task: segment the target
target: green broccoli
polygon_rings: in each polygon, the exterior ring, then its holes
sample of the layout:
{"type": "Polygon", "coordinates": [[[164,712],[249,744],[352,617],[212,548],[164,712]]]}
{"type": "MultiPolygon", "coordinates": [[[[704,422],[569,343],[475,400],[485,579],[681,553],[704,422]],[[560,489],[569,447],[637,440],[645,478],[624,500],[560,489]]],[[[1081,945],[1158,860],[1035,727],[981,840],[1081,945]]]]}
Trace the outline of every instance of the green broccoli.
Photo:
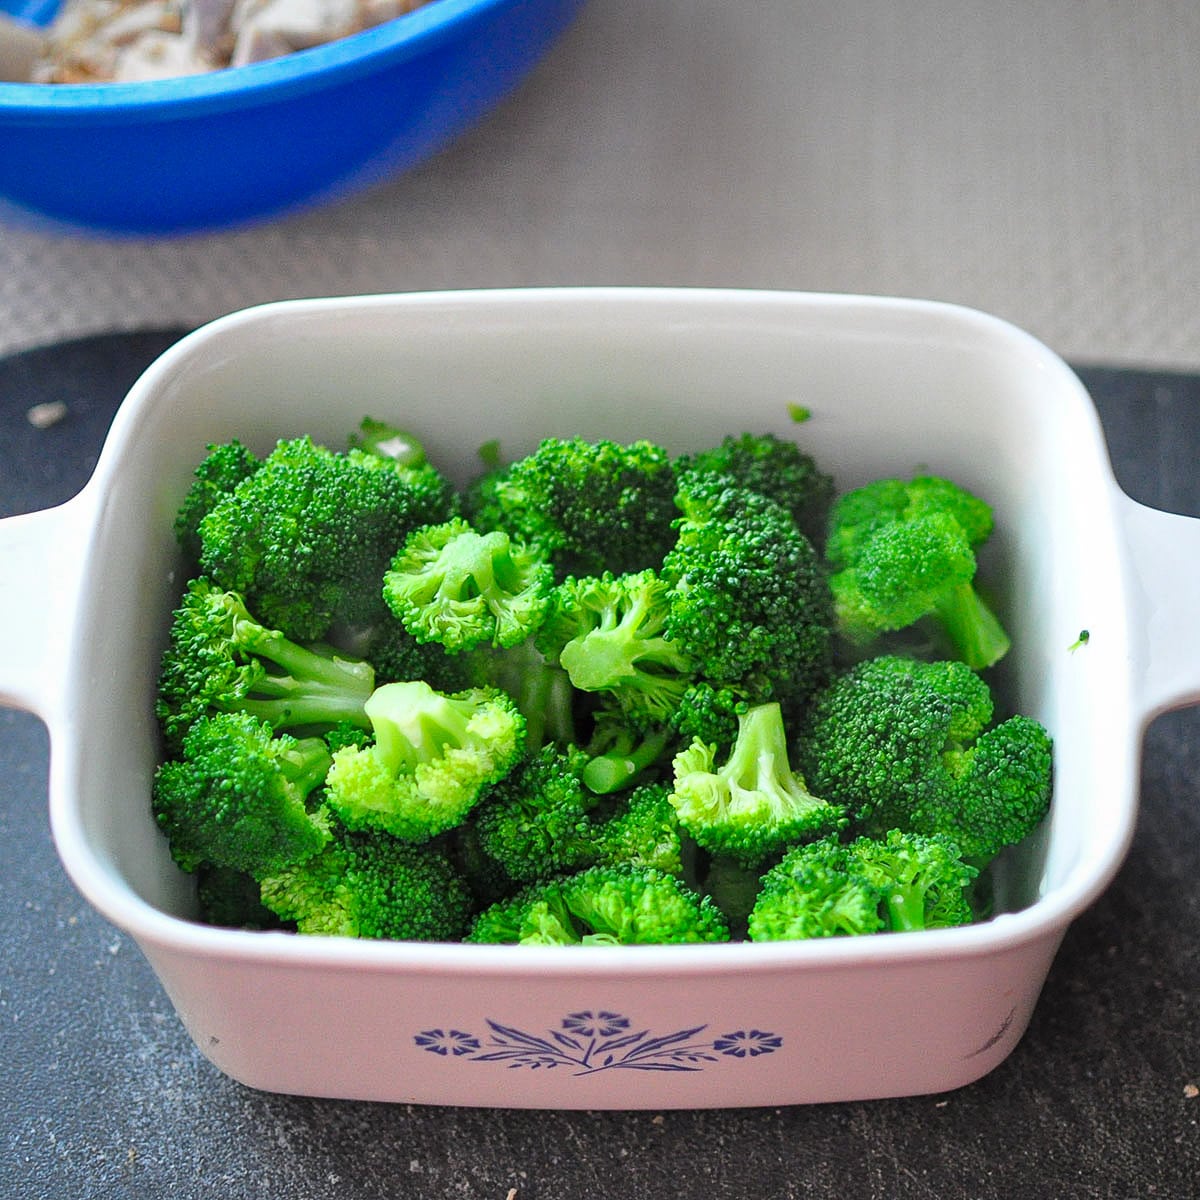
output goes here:
{"type": "Polygon", "coordinates": [[[199,524],[201,570],[222,587],[239,592],[266,623],[299,641],[341,638],[340,630],[370,628],[387,615],[381,592],[381,579],[397,547],[413,527],[445,520],[452,516],[453,496],[447,480],[431,465],[410,466],[357,448],[337,453],[304,437],[280,441],[253,472],[216,503],[199,524]]]}
{"type": "Polygon", "coordinates": [[[156,711],[169,749],[177,750],[186,731],[198,717],[217,711],[245,711],[281,730],[299,730],[347,722],[367,726],[365,704],[375,687],[374,671],[368,663],[323,646],[299,644],[261,623],[248,609],[242,597],[202,577],[191,580],[173,616],[168,645],[162,656],[157,686],[156,711]]]}
{"type": "Polygon", "coordinates": [[[670,796],[682,827],[704,850],[754,866],[795,841],[813,839],[845,825],[845,808],[811,793],[802,776],[790,766],[787,737],[779,703],[752,706],[740,717],[738,735],[726,760],[718,762],[718,746],[697,739],[674,757],[674,786],[670,796]]]}
{"type": "Polygon", "coordinates": [[[828,837],[792,848],[779,863],[766,872],[748,918],[747,935],[750,941],[759,942],[870,934],[885,930],[879,888],[856,869],[845,848],[835,837],[828,837]]]}
{"type": "Polygon", "coordinates": [[[734,484],[768,496],[788,509],[800,530],[816,545],[823,539],[830,507],[835,495],[833,478],[821,469],[813,457],[800,449],[795,443],[770,434],[727,435],[716,447],[681,457],[676,463],[677,476],[693,471],[726,476],[734,484]]]}
{"type": "Polygon", "coordinates": [[[891,829],[884,838],[859,837],[843,845],[835,836],[792,848],[765,876],[748,921],[748,936],[753,942],[883,932],[901,932],[952,927],[971,923],[973,916],[968,891],[978,872],[963,861],[954,843],[939,835],[929,837],[891,829]]]}
{"type": "Polygon", "coordinates": [[[257,878],[315,855],[330,839],[327,811],[316,802],[332,760],[325,742],[315,737],[298,739],[287,734],[275,734],[270,725],[246,713],[219,713],[199,719],[184,736],[181,757],[160,763],[155,773],[152,788],[153,813],[179,866],[190,873],[203,866],[227,867],[257,878]]]}
{"type": "Polygon", "coordinates": [[[374,739],[367,747],[345,746],[336,752],[326,782],[326,802],[350,830],[379,829],[411,842],[425,841],[460,824],[481,798],[486,788],[500,779],[520,760],[524,745],[524,722],[509,696],[494,689],[474,688],[448,695],[434,691],[424,680],[381,684],[365,704],[374,739]]]}
{"type": "Polygon", "coordinates": [[[988,861],[1003,847],[1023,840],[1047,814],[1051,795],[1052,744],[1049,734],[1037,721],[1019,714],[992,725],[994,706],[989,687],[967,664],[956,661],[928,662],[890,654],[862,662],[844,670],[814,702],[808,717],[797,733],[797,759],[806,778],[829,802],[845,806],[857,831],[879,837],[895,827],[923,835],[947,835],[973,864],[988,861]]]}
{"type": "Polygon", "coordinates": [[[581,774],[588,760],[585,753],[572,747],[560,747],[550,744],[528,754],[511,772],[489,788],[471,816],[478,851],[503,871],[506,878],[515,883],[529,883],[592,864],[595,856],[588,813],[598,801],[581,783],[581,774]]]}
{"type": "Polygon", "coordinates": [[[690,662],[664,634],[671,603],[671,585],[648,568],[635,574],[569,577],[553,590],[549,612],[535,642],[550,661],[558,663],[567,673],[573,686],[580,691],[602,693],[619,705],[631,722],[642,724],[665,724],[672,716],[689,682],[690,662]]]}
{"type": "Polygon", "coordinates": [[[201,551],[199,528],[203,519],[214,506],[258,468],[259,458],[237,439],[225,443],[208,445],[205,457],[195,469],[193,481],[177,513],[174,528],[176,537],[190,561],[198,561],[201,551]]]}
{"type": "Polygon", "coordinates": [[[921,476],[907,483],[893,479],[876,481],[839,497],[831,511],[826,549],[839,633],[853,646],[871,648],[883,635],[909,629],[928,618],[944,636],[953,655],[978,670],[995,664],[1010,648],[1009,636],[976,589],[977,549],[992,533],[992,513],[988,504],[944,478],[921,476]]]}
{"type": "Polygon", "coordinates": [[[711,686],[717,695],[733,695],[753,704],[780,701],[788,711],[799,707],[827,679],[832,659],[833,604],[820,558],[782,505],[761,494],[731,485],[723,477],[693,472],[683,478],[677,498],[680,511],[676,543],[664,560],[661,575],[670,585],[670,608],[663,635],[692,666],[697,681],[711,686]]]}
{"type": "Polygon", "coordinates": [[[299,934],[415,941],[460,941],[471,919],[472,900],[469,888],[443,849],[434,845],[415,846],[379,832],[340,832],[318,855],[263,878],[260,890],[262,903],[282,919],[294,923],[299,934]]]}
{"type": "Polygon", "coordinates": [[[533,945],[673,944],[728,941],[728,926],[719,910],[673,875],[651,868],[627,864],[619,866],[596,866],[528,889],[481,912],[464,940],[475,943],[514,943],[533,945]]]}
{"type": "Polygon", "coordinates": [[[509,649],[528,638],[542,623],[549,601],[554,572],[549,560],[500,530],[480,534],[461,516],[436,525],[421,526],[410,532],[383,577],[383,598],[394,615],[419,642],[437,642],[452,653],[486,643],[509,649]]]}
{"type": "Polygon", "coordinates": [[[569,574],[630,573],[657,566],[673,539],[675,475],[670,456],[664,449],[643,439],[624,446],[608,440],[546,438],[530,455],[488,473],[486,485],[469,488],[467,514],[479,529],[503,529],[522,541],[538,545],[553,558],[559,579],[569,574]]]}
{"type": "Polygon", "coordinates": [[[284,923],[279,916],[261,903],[260,884],[252,875],[227,867],[202,865],[196,870],[197,898],[200,918],[204,923],[222,927],[250,930],[264,930],[284,928],[284,923]]]}
{"type": "Polygon", "coordinates": [[[847,850],[855,870],[879,890],[884,918],[888,929],[895,932],[940,928],[969,924],[974,918],[968,891],[978,874],[978,869],[963,861],[958,848],[948,837],[938,834],[928,836],[892,829],[882,838],[859,837],[849,843],[847,850]]]}
{"type": "Polygon", "coordinates": [[[660,782],[638,785],[616,803],[592,810],[590,834],[593,864],[614,865],[626,863],[641,867],[651,867],[682,878],[687,876],[691,861],[690,844],[684,835],[670,797],[670,787],[660,782]]]}

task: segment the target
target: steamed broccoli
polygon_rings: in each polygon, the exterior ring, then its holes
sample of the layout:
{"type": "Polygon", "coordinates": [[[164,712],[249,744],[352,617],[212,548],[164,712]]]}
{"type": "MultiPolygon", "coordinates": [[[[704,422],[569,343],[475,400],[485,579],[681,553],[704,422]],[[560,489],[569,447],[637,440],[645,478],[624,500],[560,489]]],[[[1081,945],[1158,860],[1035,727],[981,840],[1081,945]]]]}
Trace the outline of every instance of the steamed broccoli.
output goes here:
{"type": "Polygon", "coordinates": [[[672,586],[648,568],[635,574],[569,577],[552,592],[550,609],[535,641],[541,651],[566,671],[574,687],[580,691],[603,693],[619,705],[633,723],[662,724],[670,720],[689,682],[690,661],[665,634],[671,606],[672,586]]]}
{"type": "Polygon", "coordinates": [[[154,776],[152,794],[154,816],[167,837],[174,860],[187,872],[206,866],[227,867],[257,878],[315,855],[330,839],[327,812],[316,802],[331,762],[330,752],[320,737],[298,739],[286,734],[275,735],[269,725],[246,713],[222,713],[198,719],[183,739],[181,757],[160,763],[154,776]]]}
{"type": "Polygon", "coordinates": [[[1000,622],[976,589],[976,548],[989,537],[992,527],[992,511],[986,503],[944,478],[920,476],[907,483],[893,479],[880,480],[840,496],[831,512],[826,550],[840,633],[853,645],[870,647],[887,633],[908,629],[927,618],[944,634],[953,655],[977,670],[991,666],[1007,652],[1010,641],[1000,622]]]}
{"type": "Polygon", "coordinates": [[[198,561],[201,550],[199,528],[203,519],[214,506],[258,468],[259,458],[239,441],[235,439],[228,442],[208,445],[205,457],[195,469],[193,481],[177,513],[174,526],[176,537],[190,561],[198,561]]]}
{"type": "Polygon", "coordinates": [[[621,797],[619,803],[592,811],[590,835],[593,861],[597,864],[615,865],[625,863],[641,867],[651,867],[684,879],[690,865],[690,849],[671,801],[669,785],[660,783],[641,784],[621,797]]]}
{"type": "Polygon", "coordinates": [[[663,448],[643,440],[624,445],[607,440],[588,441],[582,438],[547,438],[529,455],[487,474],[487,486],[470,489],[468,516],[479,529],[501,529],[526,542],[540,546],[553,560],[560,579],[569,574],[630,573],[658,565],[673,539],[675,475],[670,456],[663,448]]]}
{"type": "Polygon", "coordinates": [[[387,615],[379,585],[388,563],[407,533],[416,526],[446,520],[452,515],[453,498],[449,484],[431,464],[411,466],[358,448],[337,453],[304,437],[280,441],[255,470],[216,503],[199,524],[200,568],[223,588],[240,592],[265,623],[300,641],[333,637],[332,630],[368,628],[387,615]]]}
{"type": "Polygon", "coordinates": [[[468,928],[472,906],[470,890],[445,852],[438,846],[414,846],[380,832],[341,832],[316,856],[263,877],[260,889],[262,903],[282,919],[294,923],[299,934],[418,941],[458,941],[468,928]]]}
{"type": "Polygon", "coordinates": [[[439,524],[421,526],[409,533],[383,577],[383,598],[394,615],[419,642],[437,642],[453,653],[487,642],[508,649],[528,638],[541,624],[548,605],[554,575],[549,560],[501,530],[480,534],[461,516],[439,524]]]}
{"type": "Polygon", "coordinates": [[[816,700],[797,738],[798,762],[810,784],[832,803],[845,805],[858,831],[881,837],[894,827],[926,835],[942,834],[951,838],[970,862],[987,861],[1005,846],[1023,840],[1047,814],[1051,793],[1051,738],[1037,721],[1019,714],[992,725],[994,705],[987,683],[959,661],[930,662],[898,656],[881,656],[846,669],[816,700]]]}
{"type": "Polygon", "coordinates": [[[589,814],[598,799],[583,786],[581,777],[588,755],[572,747],[544,746],[528,755],[501,780],[489,788],[471,818],[478,851],[503,871],[506,878],[515,883],[529,883],[591,864],[595,857],[589,814]]]}
{"type": "Polygon", "coordinates": [[[676,543],[664,560],[661,575],[671,585],[670,608],[663,635],[693,667],[697,681],[754,704],[778,701],[790,710],[800,706],[827,677],[831,662],[833,615],[832,599],[820,560],[808,539],[799,531],[787,510],[771,498],[729,484],[724,477],[693,472],[681,479],[676,543]]]}
{"type": "Polygon", "coordinates": [[[794,443],[771,434],[727,435],[717,447],[684,456],[676,462],[677,475],[695,471],[725,476],[734,484],[765,495],[786,507],[799,528],[815,545],[823,539],[829,510],[835,495],[833,478],[821,469],[814,458],[794,443]]]}
{"type": "Polygon", "coordinates": [[[729,933],[723,914],[707,899],[699,896],[675,876],[655,869],[627,864],[620,866],[596,866],[525,890],[484,910],[476,919],[465,940],[477,943],[517,943],[529,945],[580,945],[667,944],[728,941],[729,933]]]}
{"type": "Polygon", "coordinates": [[[844,845],[833,836],[793,848],[765,874],[747,925],[752,942],[942,928],[968,924],[974,918],[967,893],[977,871],[962,860],[956,846],[947,838],[892,831],[880,839],[859,837],[844,845]]]}
{"type": "Polygon", "coordinates": [[[376,829],[419,843],[460,824],[490,786],[504,776],[519,760],[524,746],[524,722],[509,696],[495,689],[474,688],[448,695],[436,691],[421,680],[380,685],[366,703],[374,740],[366,747],[344,746],[336,752],[326,781],[328,805],[351,830],[376,829]]]}
{"type": "Polygon", "coordinates": [[[202,577],[190,581],[173,618],[168,646],[162,657],[156,695],[156,711],[169,749],[177,750],[187,730],[197,718],[215,711],[242,711],[269,722],[274,728],[293,730],[346,723],[368,724],[364,706],[375,686],[374,671],[368,663],[321,646],[303,646],[261,623],[248,609],[242,597],[202,577]]]}
{"type": "Polygon", "coordinates": [[[748,865],[755,865],[793,842],[815,838],[844,826],[845,808],[813,794],[799,773],[791,769],[786,731],[778,703],[751,706],[740,718],[738,735],[726,760],[718,762],[718,747],[696,739],[673,759],[674,785],[670,796],[681,825],[700,846],[716,855],[729,857],[748,865]]]}

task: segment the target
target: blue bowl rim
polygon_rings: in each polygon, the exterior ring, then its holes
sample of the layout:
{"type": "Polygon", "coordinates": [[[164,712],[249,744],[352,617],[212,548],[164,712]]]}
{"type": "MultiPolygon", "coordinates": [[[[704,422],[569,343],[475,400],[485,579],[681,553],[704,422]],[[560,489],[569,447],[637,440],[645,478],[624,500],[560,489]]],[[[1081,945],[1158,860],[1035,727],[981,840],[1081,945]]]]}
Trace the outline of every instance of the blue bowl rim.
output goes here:
{"type": "Polygon", "coordinates": [[[191,76],[146,81],[73,84],[0,82],[0,124],[21,117],[44,121],[122,115],[151,120],[178,115],[181,109],[209,111],[277,99],[285,95],[305,92],[426,54],[462,35],[463,27],[495,10],[513,6],[522,0],[430,0],[426,4],[372,28],[321,45],[262,62],[191,76]]]}

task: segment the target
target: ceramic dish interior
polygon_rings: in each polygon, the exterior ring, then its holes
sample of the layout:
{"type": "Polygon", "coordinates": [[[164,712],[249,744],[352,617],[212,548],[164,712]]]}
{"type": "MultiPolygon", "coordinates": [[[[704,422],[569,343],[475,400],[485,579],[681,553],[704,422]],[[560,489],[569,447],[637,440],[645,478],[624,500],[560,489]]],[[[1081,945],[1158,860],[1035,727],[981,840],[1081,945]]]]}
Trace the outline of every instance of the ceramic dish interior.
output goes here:
{"type": "Polygon", "coordinates": [[[52,730],[51,807],[55,842],[74,883],[103,915],[137,939],[200,1049],[229,1074],[256,1088],[321,1095],[452,1104],[594,1108],[683,1107],[795,1103],[938,1091],[968,1083],[998,1065],[1021,1037],[1065,928],[1111,879],[1131,837],[1142,727],[1158,710],[1196,698],[1200,648],[1186,613],[1200,581],[1200,523],[1139,507],[1115,487],[1093,405],[1070,369],[1030,336],[976,312],[918,301],[704,290],[561,289],[292,301],[231,315],[185,338],[146,371],[119,411],[91,483],[64,507],[0,523],[0,698],[40,713],[52,730]],[[514,456],[547,434],[654,439],[679,452],[745,429],[799,438],[845,488],[879,475],[925,469],[951,475],[993,502],[999,521],[985,570],[1004,585],[1002,611],[1016,644],[1001,681],[1017,705],[1054,732],[1057,762],[1053,811],[1042,832],[1007,858],[1000,915],[985,924],[933,933],[762,945],[559,949],[375,943],[212,929],[193,922],[190,884],[174,867],[149,813],[149,782],[157,754],[151,695],[166,622],[180,583],[170,520],[206,444],[236,436],[258,450],[302,431],[339,444],[366,413],[413,427],[435,460],[463,479],[476,468],[478,445],[494,437],[514,456]],[[798,427],[788,413],[797,402],[813,415],[798,427]],[[1084,627],[1092,634],[1085,649],[1069,650],[1084,627]]]}

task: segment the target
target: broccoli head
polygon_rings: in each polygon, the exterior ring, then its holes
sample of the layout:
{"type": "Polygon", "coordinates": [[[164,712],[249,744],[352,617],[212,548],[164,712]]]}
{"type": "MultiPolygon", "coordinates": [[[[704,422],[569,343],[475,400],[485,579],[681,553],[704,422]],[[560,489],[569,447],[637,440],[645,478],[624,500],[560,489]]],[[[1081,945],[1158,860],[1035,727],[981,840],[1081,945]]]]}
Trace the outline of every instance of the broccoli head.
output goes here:
{"type": "Polygon", "coordinates": [[[825,574],[811,542],[800,532],[787,509],[767,496],[731,485],[724,477],[693,472],[681,480],[676,544],[665,558],[661,574],[671,584],[670,609],[663,636],[691,663],[696,680],[755,704],[778,701],[789,708],[800,706],[828,676],[832,655],[833,604],[825,574]]]}
{"type": "Polygon", "coordinates": [[[860,837],[844,844],[833,836],[793,848],[765,874],[748,920],[748,935],[751,941],[772,941],[944,928],[971,923],[973,916],[967,892],[977,872],[962,860],[955,845],[943,836],[929,837],[893,830],[881,839],[860,837]]]}
{"type": "Polygon", "coordinates": [[[409,533],[383,577],[383,598],[394,615],[419,642],[437,642],[453,653],[485,643],[508,649],[523,641],[538,628],[546,612],[554,573],[549,561],[523,543],[514,542],[502,529],[480,534],[463,518],[456,517],[440,524],[421,526],[409,533]]]}
{"type": "Polygon", "coordinates": [[[157,767],[152,786],[153,813],[167,838],[175,861],[187,872],[204,866],[226,867],[257,878],[313,856],[330,840],[327,812],[316,801],[332,759],[322,739],[276,735],[268,724],[246,713],[221,713],[199,719],[183,738],[182,757],[165,761],[157,767]]]}
{"type": "Polygon", "coordinates": [[[376,829],[418,843],[460,825],[488,788],[516,765],[524,748],[524,722],[509,696],[494,689],[474,688],[451,694],[438,693],[422,680],[381,684],[366,703],[374,739],[368,746],[344,746],[335,753],[327,779],[326,799],[330,807],[350,830],[376,829]]]}
{"type": "Polygon", "coordinates": [[[525,890],[484,910],[476,919],[465,940],[470,942],[545,945],[673,944],[728,941],[728,925],[716,906],[690,889],[677,876],[651,868],[627,864],[619,866],[596,866],[525,890]]]}
{"type": "Polygon", "coordinates": [[[623,863],[652,868],[683,878],[689,865],[688,847],[670,796],[669,785],[649,782],[636,787],[617,803],[592,811],[590,835],[594,862],[598,864],[615,865],[623,863]]]}
{"type": "Polygon", "coordinates": [[[567,673],[573,686],[582,692],[603,693],[619,706],[632,723],[663,724],[671,718],[689,682],[690,661],[665,634],[671,607],[672,585],[648,568],[635,574],[569,577],[553,590],[549,611],[535,643],[551,662],[557,662],[567,673]]]}
{"type": "Polygon", "coordinates": [[[845,805],[857,831],[882,838],[894,827],[925,835],[947,835],[970,862],[987,861],[1003,847],[1025,839],[1047,814],[1051,793],[1051,738],[1039,722],[1017,714],[993,725],[994,702],[986,682],[959,660],[930,662],[889,654],[848,667],[817,697],[797,739],[797,758],[808,781],[832,803],[845,805]]]}
{"type": "Polygon", "coordinates": [[[882,635],[908,629],[927,618],[942,632],[952,654],[977,670],[991,666],[1007,652],[1010,642],[1006,631],[976,589],[976,549],[992,532],[992,513],[987,504],[950,481],[937,477],[919,477],[908,483],[894,479],[877,481],[838,497],[831,512],[826,550],[839,632],[855,647],[871,647],[882,635]]]}
{"type": "Polygon", "coordinates": [[[299,934],[416,941],[459,941],[468,927],[472,909],[471,893],[461,875],[440,846],[414,846],[383,833],[341,831],[318,855],[263,878],[260,889],[262,903],[284,921],[293,922],[299,934]]]}
{"type": "Polygon", "coordinates": [[[244,711],[283,731],[332,726],[344,722],[367,726],[365,703],[376,685],[371,664],[323,646],[299,644],[260,622],[248,609],[243,598],[202,577],[192,580],[173,615],[168,646],[161,659],[155,707],[169,749],[178,749],[185,732],[198,717],[217,711],[244,711]]]}
{"type": "Polygon", "coordinates": [[[205,457],[195,469],[192,483],[176,515],[174,528],[177,539],[190,561],[198,561],[201,551],[199,527],[203,519],[214,506],[258,468],[259,458],[236,439],[225,443],[208,445],[205,457]]]}
{"type": "Polygon", "coordinates": [[[515,883],[528,883],[590,865],[594,858],[589,813],[598,799],[583,786],[581,777],[588,755],[574,748],[548,744],[527,755],[508,775],[490,787],[471,817],[477,848],[515,883]]]}
{"type": "Polygon", "coordinates": [[[829,510],[834,498],[834,479],[820,468],[815,459],[793,442],[770,434],[727,435],[718,446],[680,458],[675,465],[678,476],[693,471],[725,476],[736,485],[768,496],[787,508],[799,528],[817,545],[824,536],[829,510]]]}
{"type": "Polygon", "coordinates": [[[794,842],[814,839],[845,825],[845,807],[815,796],[789,762],[789,749],[780,705],[771,703],[750,707],[739,719],[739,730],[728,757],[719,763],[717,746],[696,740],[674,757],[674,785],[670,798],[683,828],[704,850],[753,866],[794,842]]]}
{"type": "Polygon", "coordinates": [[[199,523],[200,569],[223,587],[241,593],[264,622],[303,642],[332,637],[331,629],[370,627],[386,614],[380,583],[393,554],[412,528],[449,519],[453,504],[452,491],[443,476],[429,464],[412,466],[357,448],[338,453],[302,437],[280,441],[254,472],[218,501],[199,523]]]}
{"type": "Polygon", "coordinates": [[[673,538],[675,475],[671,459],[664,449],[643,439],[624,446],[609,440],[547,438],[530,455],[488,473],[486,487],[471,488],[473,522],[481,529],[502,529],[525,542],[537,544],[553,558],[559,579],[569,574],[630,573],[658,565],[673,538]]]}

